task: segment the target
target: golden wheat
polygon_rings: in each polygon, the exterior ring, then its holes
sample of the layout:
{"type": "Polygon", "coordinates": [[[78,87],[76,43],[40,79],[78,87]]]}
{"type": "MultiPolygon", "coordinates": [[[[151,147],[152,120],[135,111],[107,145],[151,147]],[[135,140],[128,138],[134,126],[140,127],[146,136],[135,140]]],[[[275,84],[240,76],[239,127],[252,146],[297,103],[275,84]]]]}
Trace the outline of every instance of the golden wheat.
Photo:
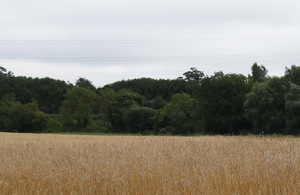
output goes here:
{"type": "Polygon", "coordinates": [[[270,138],[216,137],[156,137],[100,136],[51,135],[25,134],[16,134],[0,133],[0,194],[300,194],[300,139],[294,138],[270,138]]]}

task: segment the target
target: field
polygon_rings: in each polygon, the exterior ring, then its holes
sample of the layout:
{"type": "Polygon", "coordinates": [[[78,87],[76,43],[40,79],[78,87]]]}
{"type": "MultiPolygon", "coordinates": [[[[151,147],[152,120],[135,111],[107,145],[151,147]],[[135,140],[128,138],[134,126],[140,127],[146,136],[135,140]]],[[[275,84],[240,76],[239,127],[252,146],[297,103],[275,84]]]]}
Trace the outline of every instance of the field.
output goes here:
{"type": "Polygon", "coordinates": [[[0,194],[300,194],[300,138],[262,138],[240,137],[174,137],[108,136],[58,135],[20,134],[0,133],[0,194]]]}

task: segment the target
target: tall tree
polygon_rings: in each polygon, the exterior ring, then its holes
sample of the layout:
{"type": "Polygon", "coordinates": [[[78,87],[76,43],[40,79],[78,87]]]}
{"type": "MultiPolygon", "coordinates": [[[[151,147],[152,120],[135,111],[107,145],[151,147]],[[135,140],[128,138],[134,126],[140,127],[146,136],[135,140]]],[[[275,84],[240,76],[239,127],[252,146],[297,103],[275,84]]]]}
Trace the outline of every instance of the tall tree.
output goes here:
{"type": "Polygon", "coordinates": [[[5,130],[3,131],[12,130],[16,130],[19,132],[42,132],[47,129],[48,117],[46,114],[39,110],[36,103],[21,104],[20,102],[6,101],[1,101],[0,104],[0,130],[5,130]]]}
{"type": "Polygon", "coordinates": [[[268,72],[266,68],[262,65],[258,66],[257,63],[254,63],[251,68],[252,74],[250,77],[251,80],[258,83],[261,83],[267,80],[267,74],[268,72]]]}
{"type": "Polygon", "coordinates": [[[35,78],[35,79],[28,77],[22,77],[20,76],[16,77],[10,76],[12,77],[0,77],[0,99],[7,98],[21,102],[22,104],[26,104],[34,101],[37,103],[40,110],[48,114],[58,114],[61,103],[64,99],[64,94],[66,93],[67,89],[72,87],[72,85],[67,85],[64,81],[56,80],[49,78],[35,78]]]}
{"type": "Polygon", "coordinates": [[[127,130],[127,126],[126,115],[129,109],[134,106],[140,106],[143,102],[145,98],[142,96],[130,90],[121,90],[117,92],[115,99],[111,106],[111,110],[110,117],[111,121],[114,131],[119,132],[123,132],[127,130]]]}
{"type": "Polygon", "coordinates": [[[287,68],[286,66],[285,74],[284,78],[288,80],[290,82],[300,86],[300,66],[298,66],[292,65],[291,68],[287,68]]]}
{"type": "Polygon", "coordinates": [[[248,123],[243,114],[244,113],[243,104],[246,98],[246,94],[250,92],[251,88],[250,84],[247,82],[247,78],[243,75],[234,74],[230,74],[224,75],[223,72],[216,72],[213,76],[204,78],[200,83],[199,96],[198,98],[199,102],[199,108],[198,112],[201,112],[197,115],[201,116],[201,119],[204,130],[208,133],[217,134],[223,134],[238,133],[241,129],[245,129],[248,125],[248,123]]]}
{"type": "Polygon", "coordinates": [[[76,87],[80,87],[92,90],[95,90],[96,88],[92,83],[90,80],[83,78],[79,78],[76,82],[76,84],[75,82],[76,87]]]}
{"type": "Polygon", "coordinates": [[[1,66],[0,67],[0,77],[4,77],[2,76],[7,77],[8,76],[9,77],[13,76],[13,73],[10,71],[9,71],[5,68],[1,66]]]}
{"type": "Polygon", "coordinates": [[[252,122],[255,129],[254,133],[258,133],[263,131],[267,133],[282,133],[285,126],[285,99],[284,94],[288,92],[289,83],[283,78],[274,77],[265,82],[260,84],[254,85],[251,92],[246,96],[246,100],[244,104],[245,110],[245,115],[247,119],[252,122]]]}
{"type": "Polygon", "coordinates": [[[153,130],[153,121],[151,120],[152,118],[156,113],[156,112],[154,109],[141,106],[137,105],[132,105],[125,113],[124,120],[126,125],[127,131],[127,132],[134,133],[144,133],[153,130]]]}
{"type": "Polygon", "coordinates": [[[191,98],[188,94],[182,93],[180,94],[176,94],[172,96],[172,100],[161,109],[158,112],[155,116],[154,119],[156,123],[156,129],[160,129],[164,128],[168,133],[177,134],[186,134],[195,133],[199,128],[196,121],[193,116],[195,107],[195,100],[191,98]]]}
{"type": "Polygon", "coordinates": [[[161,79],[157,80],[149,78],[139,78],[141,79],[136,79],[116,82],[112,84],[104,86],[103,88],[109,88],[118,91],[126,89],[139,94],[143,96],[148,100],[152,99],[158,96],[161,96],[164,100],[169,101],[170,101],[172,95],[176,94],[177,93],[186,93],[187,91],[187,84],[189,83],[183,80],[167,80],[161,79]]]}
{"type": "Polygon", "coordinates": [[[199,83],[200,83],[201,80],[204,76],[204,72],[200,71],[193,67],[189,69],[191,70],[186,72],[183,75],[185,76],[184,80],[189,81],[193,81],[199,83]]]}
{"type": "Polygon", "coordinates": [[[291,134],[300,134],[300,86],[292,83],[291,84],[289,92],[289,93],[286,94],[285,97],[286,116],[288,133],[291,134]]]}
{"type": "Polygon", "coordinates": [[[63,102],[60,111],[60,113],[64,130],[73,131],[79,131],[83,130],[90,124],[91,124],[94,112],[94,108],[96,104],[96,101],[97,95],[94,91],[84,88],[77,87],[68,90],[65,96],[66,98],[63,102]]]}

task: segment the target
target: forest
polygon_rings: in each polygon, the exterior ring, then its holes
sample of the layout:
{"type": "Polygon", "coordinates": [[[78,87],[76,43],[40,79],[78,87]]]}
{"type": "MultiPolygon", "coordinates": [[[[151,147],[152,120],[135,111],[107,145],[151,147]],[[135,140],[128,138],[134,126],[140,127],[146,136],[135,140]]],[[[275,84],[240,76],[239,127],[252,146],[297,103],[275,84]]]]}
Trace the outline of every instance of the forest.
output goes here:
{"type": "Polygon", "coordinates": [[[287,67],[283,77],[268,77],[268,70],[262,65],[255,63],[251,67],[251,75],[233,74],[235,73],[225,74],[221,71],[216,72],[212,75],[207,75],[202,71],[192,68],[176,79],[162,79],[142,78],[130,80],[123,80],[98,88],[85,78],[80,78],[73,84],[50,78],[34,78],[22,76],[16,76],[4,67],[0,66],[0,131],[8,132],[52,133],[73,132],[127,134],[158,135],[230,135],[267,134],[300,135],[300,67],[294,65],[287,67]]]}

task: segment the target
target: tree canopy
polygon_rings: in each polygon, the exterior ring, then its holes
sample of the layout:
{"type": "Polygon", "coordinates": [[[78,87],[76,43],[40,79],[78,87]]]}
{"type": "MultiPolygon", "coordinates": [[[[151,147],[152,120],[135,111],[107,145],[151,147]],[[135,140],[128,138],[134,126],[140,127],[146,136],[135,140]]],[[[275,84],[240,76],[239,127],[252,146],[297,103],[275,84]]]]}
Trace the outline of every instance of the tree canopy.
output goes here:
{"type": "Polygon", "coordinates": [[[177,79],[160,79],[144,78],[119,81],[103,87],[96,88],[91,81],[80,77],[74,85],[63,81],[49,78],[34,78],[15,75],[4,67],[0,67],[0,131],[39,132],[74,132],[129,133],[152,134],[188,135],[199,134],[249,134],[268,133],[300,135],[300,67],[293,65],[287,68],[283,77],[269,77],[265,66],[254,63],[250,69],[252,74],[247,77],[241,74],[225,74],[221,71],[216,72],[212,75],[205,75],[203,71],[192,68],[177,79]]]}

